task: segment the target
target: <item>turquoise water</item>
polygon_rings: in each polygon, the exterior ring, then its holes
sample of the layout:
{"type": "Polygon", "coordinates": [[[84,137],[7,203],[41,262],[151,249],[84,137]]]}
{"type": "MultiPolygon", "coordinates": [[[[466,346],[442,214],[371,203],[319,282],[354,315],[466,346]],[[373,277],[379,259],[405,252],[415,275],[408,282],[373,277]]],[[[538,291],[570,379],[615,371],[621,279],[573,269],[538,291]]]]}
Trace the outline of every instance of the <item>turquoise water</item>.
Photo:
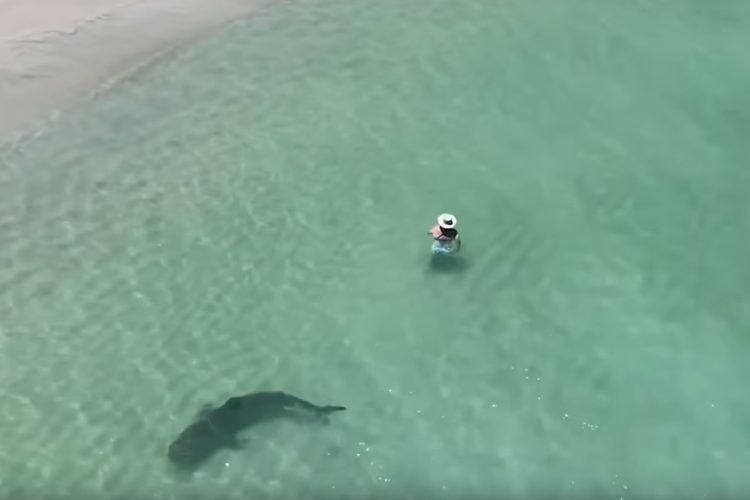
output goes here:
{"type": "Polygon", "coordinates": [[[278,4],[212,38],[180,51],[52,124],[40,136],[4,148],[0,157],[0,495],[11,498],[501,498],[746,498],[750,487],[750,264],[750,172],[748,168],[750,2],[625,2],[501,2],[313,0],[278,4]],[[325,429],[281,423],[260,427],[247,450],[220,454],[187,482],[171,475],[165,449],[204,404],[267,388],[284,390],[314,402],[348,406],[325,429]],[[444,210],[457,214],[464,245],[458,265],[449,270],[430,267],[428,229],[444,210]]]}

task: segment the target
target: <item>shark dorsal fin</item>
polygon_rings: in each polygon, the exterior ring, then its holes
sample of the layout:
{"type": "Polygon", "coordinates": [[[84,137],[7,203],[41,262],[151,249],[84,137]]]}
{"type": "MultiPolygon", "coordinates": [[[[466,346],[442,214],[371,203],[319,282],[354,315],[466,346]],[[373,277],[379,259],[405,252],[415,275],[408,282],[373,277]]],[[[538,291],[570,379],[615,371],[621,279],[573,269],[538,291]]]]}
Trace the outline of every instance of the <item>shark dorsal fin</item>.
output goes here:
{"type": "Polygon", "coordinates": [[[200,410],[196,413],[195,420],[201,420],[206,418],[215,408],[211,404],[207,403],[202,406],[200,410]]]}

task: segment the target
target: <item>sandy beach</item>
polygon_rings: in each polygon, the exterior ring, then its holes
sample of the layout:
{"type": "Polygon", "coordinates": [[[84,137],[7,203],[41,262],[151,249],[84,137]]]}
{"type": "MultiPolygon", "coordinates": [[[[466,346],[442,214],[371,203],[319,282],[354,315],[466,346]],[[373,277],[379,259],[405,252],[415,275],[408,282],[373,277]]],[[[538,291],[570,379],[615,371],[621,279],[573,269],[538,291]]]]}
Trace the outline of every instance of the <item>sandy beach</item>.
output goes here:
{"type": "Polygon", "coordinates": [[[0,0],[0,142],[27,132],[56,113],[72,105],[95,90],[132,70],[159,53],[190,41],[250,12],[259,6],[261,0],[97,0],[0,0]]]}

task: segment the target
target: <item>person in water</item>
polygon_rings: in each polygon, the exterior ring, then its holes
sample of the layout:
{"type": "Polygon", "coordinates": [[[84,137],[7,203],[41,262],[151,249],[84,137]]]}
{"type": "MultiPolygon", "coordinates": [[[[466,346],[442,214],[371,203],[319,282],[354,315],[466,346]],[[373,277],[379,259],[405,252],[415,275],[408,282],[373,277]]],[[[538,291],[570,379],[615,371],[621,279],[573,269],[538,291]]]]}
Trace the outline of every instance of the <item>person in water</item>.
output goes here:
{"type": "Polygon", "coordinates": [[[439,216],[437,220],[437,224],[433,226],[429,233],[436,241],[443,245],[455,244],[460,246],[460,241],[457,229],[456,230],[457,221],[456,217],[448,213],[444,213],[439,216]]]}

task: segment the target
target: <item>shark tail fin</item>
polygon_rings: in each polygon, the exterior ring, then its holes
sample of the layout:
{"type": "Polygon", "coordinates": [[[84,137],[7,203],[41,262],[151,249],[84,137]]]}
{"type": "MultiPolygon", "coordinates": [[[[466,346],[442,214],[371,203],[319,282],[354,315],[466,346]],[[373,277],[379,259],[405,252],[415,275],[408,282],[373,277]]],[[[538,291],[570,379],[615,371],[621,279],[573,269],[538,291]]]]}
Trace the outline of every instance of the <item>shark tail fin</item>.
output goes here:
{"type": "Polygon", "coordinates": [[[325,415],[327,415],[338,411],[342,411],[346,410],[346,407],[342,406],[324,406],[320,408],[320,412],[325,415]]]}

